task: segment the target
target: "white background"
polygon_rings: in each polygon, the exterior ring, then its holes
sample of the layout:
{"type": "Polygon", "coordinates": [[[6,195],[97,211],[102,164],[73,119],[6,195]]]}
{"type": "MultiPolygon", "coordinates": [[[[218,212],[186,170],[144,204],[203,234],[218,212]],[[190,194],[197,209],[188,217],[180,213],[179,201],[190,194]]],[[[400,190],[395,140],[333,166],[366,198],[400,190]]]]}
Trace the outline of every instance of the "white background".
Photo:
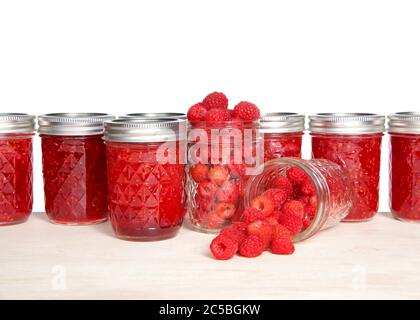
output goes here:
{"type": "MultiPolygon", "coordinates": [[[[120,114],[132,112],[163,111],[181,112],[210,92],[216,90],[225,92],[233,104],[241,100],[248,100],[256,103],[264,112],[277,111],[292,111],[305,113],[324,112],[375,112],[385,114],[397,111],[420,110],[420,1],[313,1],[266,1],[226,0],[200,1],[196,0],[112,1],[33,1],[0,1],[0,111],[34,113],[87,111],[120,114]]],[[[43,211],[43,198],[39,140],[35,144],[35,211],[43,211]]],[[[388,211],[387,198],[387,136],[384,142],[381,190],[381,210],[388,211]]],[[[306,139],[304,153],[310,155],[310,145],[306,139]]]]}

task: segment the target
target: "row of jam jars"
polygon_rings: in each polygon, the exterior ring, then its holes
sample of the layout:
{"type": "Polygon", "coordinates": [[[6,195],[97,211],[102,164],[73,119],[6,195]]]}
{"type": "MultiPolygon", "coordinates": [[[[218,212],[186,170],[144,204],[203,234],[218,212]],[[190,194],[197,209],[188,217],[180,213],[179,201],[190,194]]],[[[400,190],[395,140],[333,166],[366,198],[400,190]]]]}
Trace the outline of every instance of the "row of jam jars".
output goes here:
{"type": "Polygon", "coordinates": [[[416,112],[404,112],[390,115],[389,120],[390,148],[390,206],[393,216],[399,220],[420,222],[420,113],[416,112]]]}
{"type": "Polygon", "coordinates": [[[278,158],[287,157],[301,158],[302,137],[305,129],[305,116],[297,113],[268,113],[263,116],[260,121],[260,131],[264,136],[264,161],[267,161],[278,158]]]}
{"type": "Polygon", "coordinates": [[[110,219],[114,231],[117,237],[122,239],[142,241],[167,239],[176,235],[182,223],[186,211],[185,176],[186,150],[186,121],[182,119],[154,118],[140,119],[134,117],[105,122],[105,134],[108,168],[108,184],[110,219]]]}
{"type": "Polygon", "coordinates": [[[35,130],[35,116],[25,114],[13,113],[0,113],[0,225],[7,225],[19,223],[26,221],[32,211],[33,195],[33,189],[32,184],[33,178],[32,155],[32,140],[35,130]]]}
{"type": "Polygon", "coordinates": [[[316,159],[308,160],[293,158],[279,158],[267,162],[257,170],[255,175],[251,176],[246,187],[244,195],[245,206],[249,206],[251,200],[265,191],[272,188],[276,188],[280,179],[283,186],[285,178],[287,182],[286,172],[291,168],[297,167],[305,173],[312,183],[315,190],[315,196],[309,196],[310,200],[300,199],[310,204],[308,208],[305,208],[305,220],[310,222],[299,233],[294,236],[293,241],[296,242],[305,240],[315,235],[320,231],[337,225],[348,215],[351,208],[353,198],[348,172],[341,166],[331,161],[323,159],[316,159]]]}
{"type": "Polygon", "coordinates": [[[381,142],[385,126],[385,117],[380,115],[359,113],[357,114],[342,114],[326,113],[310,116],[309,126],[312,139],[312,152],[313,158],[330,160],[342,166],[349,173],[349,182],[353,196],[351,209],[344,221],[367,221],[374,217],[378,210],[379,200],[380,161],[381,155],[381,142]]]}
{"type": "Polygon", "coordinates": [[[243,194],[246,184],[253,169],[263,163],[262,150],[262,137],[258,132],[258,122],[245,122],[234,120],[214,123],[194,122],[189,122],[188,141],[187,193],[188,197],[188,211],[191,224],[195,230],[207,233],[216,233],[233,221],[239,220],[243,211],[243,194]]]}
{"type": "Polygon", "coordinates": [[[38,116],[39,131],[42,145],[42,156],[45,202],[45,210],[51,222],[59,224],[72,225],[83,225],[99,223],[108,219],[106,156],[105,145],[103,139],[103,125],[104,121],[115,119],[112,115],[97,113],[56,113],[38,116]]]}

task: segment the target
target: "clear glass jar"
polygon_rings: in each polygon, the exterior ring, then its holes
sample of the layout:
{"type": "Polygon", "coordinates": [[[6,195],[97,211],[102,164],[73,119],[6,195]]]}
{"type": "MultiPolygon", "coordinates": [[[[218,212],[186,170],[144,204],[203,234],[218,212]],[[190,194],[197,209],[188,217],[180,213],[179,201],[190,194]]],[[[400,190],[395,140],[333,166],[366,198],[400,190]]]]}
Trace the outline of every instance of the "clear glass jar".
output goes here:
{"type": "Polygon", "coordinates": [[[108,214],[105,145],[103,141],[103,121],[114,119],[112,115],[91,113],[56,113],[39,116],[39,132],[41,137],[45,204],[45,210],[51,222],[59,224],[72,225],[83,225],[99,223],[107,220],[108,214]]]}
{"type": "Polygon", "coordinates": [[[276,158],[289,157],[301,158],[302,137],[305,129],[305,116],[297,113],[282,113],[270,113],[266,114],[261,118],[260,125],[260,132],[264,134],[264,161],[268,161],[276,158]]]}
{"type": "Polygon", "coordinates": [[[35,116],[17,113],[0,113],[0,225],[8,225],[20,223],[26,221],[32,211],[33,195],[33,188],[32,184],[33,178],[32,153],[32,141],[35,129],[35,116]]]}
{"type": "Polygon", "coordinates": [[[317,207],[311,224],[301,232],[294,236],[293,241],[297,242],[308,239],[322,230],[335,226],[347,216],[351,207],[352,197],[348,182],[349,177],[345,170],[340,166],[333,162],[327,160],[321,159],[306,160],[293,158],[282,158],[272,160],[265,163],[260,169],[260,173],[250,178],[246,187],[245,194],[245,207],[248,207],[252,199],[261,194],[268,189],[272,188],[273,182],[278,176],[285,176],[288,169],[295,167],[302,169],[310,179],[315,188],[317,201],[317,207]]]}
{"type": "Polygon", "coordinates": [[[352,207],[349,214],[343,221],[367,221],[374,217],[378,210],[379,202],[379,191],[381,148],[381,143],[384,129],[385,117],[373,114],[331,114],[329,113],[310,116],[310,127],[312,139],[312,152],[313,158],[330,160],[340,165],[347,170],[353,195],[352,207]]]}
{"type": "Polygon", "coordinates": [[[420,222],[420,113],[416,112],[401,112],[389,116],[390,152],[390,206],[393,216],[399,220],[420,222]]]}
{"type": "Polygon", "coordinates": [[[239,220],[243,211],[243,191],[250,176],[255,168],[262,164],[262,140],[258,133],[258,123],[244,123],[240,121],[227,121],[215,123],[190,122],[188,141],[187,191],[188,199],[188,211],[191,224],[195,230],[206,233],[216,233],[233,221],[239,220]]]}
{"type": "Polygon", "coordinates": [[[186,120],[177,119],[154,118],[156,119],[121,119],[105,123],[105,135],[108,165],[108,182],[110,217],[113,229],[117,237],[125,240],[144,241],[161,240],[173,237],[178,233],[186,211],[185,178],[186,146],[186,120]]]}

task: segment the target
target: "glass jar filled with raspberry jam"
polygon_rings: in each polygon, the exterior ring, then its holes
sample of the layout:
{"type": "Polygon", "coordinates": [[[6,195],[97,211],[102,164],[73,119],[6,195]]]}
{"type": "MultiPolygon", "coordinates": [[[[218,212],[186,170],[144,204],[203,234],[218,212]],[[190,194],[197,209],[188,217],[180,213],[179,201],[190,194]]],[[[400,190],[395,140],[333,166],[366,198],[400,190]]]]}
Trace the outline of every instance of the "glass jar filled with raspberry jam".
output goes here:
{"type": "Polygon", "coordinates": [[[103,121],[115,119],[112,115],[97,113],[55,113],[38,116],[39,128],[39,133],[41,137],[45,203],[45,210],[51,222],[59,224],[72,225],[83,225],[99,223],[107,220],[108,213],[105,145],[103,139],[103,121]]]}
{"type": "Polygon", "coordinates": [[[245,122],[232,120],[220,122],[189,122],[188,145],[187,189],[188,201],[188,210],[191,224],[196,231],[207,233],[217,233],[225,226],[240,219],[243,209],[243,191],[250,176],[259,165],[263,163],[262,152],[262,136],[258,133],[258,122],[245,122]]]}
{"type": "Polygon", "coordinates": [[[261,118],[260,125],[260,130],[264,135],[264,161],[268,161],[276,158],[289,157],[301,158],[302,135],[305,129],[305,116],[295,113],[268,113],[261,118]]]}
{"type": "Polygon", "coordinates": [[[390,115],[389,120],[390,148],[390,206],[393,216],[398,219],[406,221],[413,221],[420,222],[420,113],[416,112],[403,112],[390,115]]]}
{"type": "Polygon", "coordinates": [[[35,129],[35,116],[17,113],[0,113],[0,225],[7,225],[20,223],[27,220],[32,210],[33,196],[33,192],[32,181],[33,177],[32,156],[32,140],[35,129]]]}
{"type": "Polygon", "coordinates": [[[110,218],[113,229],[117,237],[124,240],[145,241],[160,240],[174,237],[180,228],[186,211],[185,181],[186,145],[186,121],[181,119],[157,118],[153,119],[120,119],[105,123],[105,135],[108,165],[108,182],[110,218]]]}
{"type": "Polygon", "coordinates": [[[144,119],[163,118],[168,118],[185,119],[187,118],[185,113],[174,113],[164,112],[161,112],[157,113],[132,113],[124,115],[119,117],[119,119],[133,118],[144,119]]]}
{"type": "Polygon", "coordinates": [[[293,158],[279,158],[267,162],[256,172],[260,172],[250,178],[246,187],[244,195],[245,207],[254,206],[253,200],[257,199],[263,204],[262,196],[281,192],[283,206],[278,208],[274,202],[274,212],[272,216],[281,223],[283,219],[288,214],[286,206],[302,207],[303,216],[296,216],[292,230],[299,224],[299,228],[292,233],[294,242],[305,240],[313,236],[322,230],[335,226],[347,216],[351,207],[352,197],[348,182],[348,174],[342,167],[331,161],[323,159],[306,160],[293,158]]]}
{"type": "Polygon", "coordinates": [[[380,115],[363,113],[350,114],[342,114],[326,113],[310,116],[310,128],[312,139],[312,152],[313,158],[326,159],[330,160],[342,166],[349,173],[349,181],[353,196],[352,207],[348,215],[343,221],[367,221],[374,217],[377,212],[379,203],[379,187],[380,171],[381,143],[384,129],[385,117],[380,115]]]}

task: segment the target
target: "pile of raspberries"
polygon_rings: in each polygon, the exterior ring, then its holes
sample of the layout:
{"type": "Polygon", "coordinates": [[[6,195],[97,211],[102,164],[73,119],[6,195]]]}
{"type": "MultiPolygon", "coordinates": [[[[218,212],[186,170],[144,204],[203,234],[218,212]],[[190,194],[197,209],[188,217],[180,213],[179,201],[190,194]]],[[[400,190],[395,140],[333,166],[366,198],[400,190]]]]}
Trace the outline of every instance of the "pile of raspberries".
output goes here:
{"type": "Polygon", "coordinates": [[[260,110],[256,105],[250,102],[244,101],[241,102],[236,105],[233,110],[228,108],[228,99],[222,92],[213,92],[205,97],[202,102],[197,103],[190,107],[187,113],[187,117],[190,122],[202,121],[210,123],[236,120],[247,121],[254,121],[260,119],[260,110]]]}
{"type": "Polygon", "coordinates": [[[244,257],[256,257],[260,255],[266,250],[271,250],[272,253],[286,255],[294,253],[295,248],[291,238],[309,227],[314,219],[317,207],[317,200],[316,191],[310,179],[304,171],[297,167],[290,167],[283,175],[277,175],[266,191],[254,198],[248,208],[244,210],[241,220],[225,227],[215,239],[211,242],[210,249],[214,257],[219,260],[231,259],[237,253],[244,257]]]}

